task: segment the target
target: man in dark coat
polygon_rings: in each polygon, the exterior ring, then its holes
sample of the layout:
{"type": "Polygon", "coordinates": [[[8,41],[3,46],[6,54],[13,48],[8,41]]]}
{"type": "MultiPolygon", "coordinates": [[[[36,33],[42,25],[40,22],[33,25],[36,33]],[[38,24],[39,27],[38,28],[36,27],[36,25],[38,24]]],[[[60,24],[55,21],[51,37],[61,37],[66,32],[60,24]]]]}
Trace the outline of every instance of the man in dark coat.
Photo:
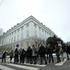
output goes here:
{"type": "Polygon", "coordinates": [[[27,48],[26,54],[27,60],[28,63],[32,64],[32,50],[30,46],[27,48]]]}
{"type": "Polygon", "coordinates": [[[67,43],[66,48],[67,60],[69,60],[70,49],[70,45],[68,44],[67,43]]]}
{"type": "Polygon", "coordinates": [[[48,50],[49,60],[49,64],[52,60],[52,63],[54,63],[53,54],[53,48],[51,44],[46,45],[48,46],[48,50]]]}
{"type": "Polygon", "coordinates": [[[19,59],[19,58],[18,55],[19,57],[19,52],[17,48],[16,48],[14,52],[14,63],[18,63],[19,59]]]}
{"type": "Polygon", "coordinates": [[[25,55],[25,50],[23,48],[20,53],[20,63],[24,63],[25,55]]]}
{"type": "Polygon", "coordinates": [[[39,46],[39,51],[38,52],[40,56],[40,61],[41,59],[40,64],[42,64],[44,59],[46,65],[47,63],[47,61],[45,56],[46,52],[45,47],[41,44],[40,48],[39,46]]]}
{"type": "Polygon", "coordinates": [[[2,56],[2,62],[5,62],[6,64],[6,58],[7,52],[5,51],[2,56]]]}

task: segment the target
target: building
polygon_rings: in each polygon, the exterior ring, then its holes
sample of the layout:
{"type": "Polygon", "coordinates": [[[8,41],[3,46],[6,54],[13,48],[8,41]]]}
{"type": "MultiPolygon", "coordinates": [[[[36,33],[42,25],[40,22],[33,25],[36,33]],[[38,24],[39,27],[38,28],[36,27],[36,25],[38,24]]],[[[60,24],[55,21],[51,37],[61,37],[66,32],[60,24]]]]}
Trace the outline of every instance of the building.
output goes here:
{"type": "Polygon", "coordinates": [[[10,29],[0,37],[0,47],[4,48],[5,47],[14,49],[16,47],[17,43],[21,49],[22,46],[24,49],[27,49],[27,47],[33,45],[31,44],[35,44],[44,43],[45,42],[47,38],[54,35],[54,32],[53,32],[48,28],[40,22],[35,18],[33,16],[29,16],[29,17],[25,19],[25,20],[20,23],[19,23],[10,29]]]}
{"type": "Polygon", "coordinates": [[[3,30],[4,29],[0,28],[0,36],[3,35],[3,30]]]}

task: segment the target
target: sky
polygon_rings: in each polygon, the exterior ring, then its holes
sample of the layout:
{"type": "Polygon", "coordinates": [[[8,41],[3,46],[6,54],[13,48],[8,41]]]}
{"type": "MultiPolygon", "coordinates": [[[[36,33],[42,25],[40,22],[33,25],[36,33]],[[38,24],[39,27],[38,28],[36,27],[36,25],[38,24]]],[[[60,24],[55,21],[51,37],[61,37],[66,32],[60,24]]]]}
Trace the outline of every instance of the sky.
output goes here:
{"type": "Polygon", "coordinates": [[[31,15],[33,16],[38,20],[43,23],[46,27],[50,28],[53,32],[65,42],[70,41],[70,31],[69,33],[70,27],[70,0],[0,0],[0,28],[2,28],[4,32],[5,32],[18,23],[22,22],[22,21],[31,15]]]}

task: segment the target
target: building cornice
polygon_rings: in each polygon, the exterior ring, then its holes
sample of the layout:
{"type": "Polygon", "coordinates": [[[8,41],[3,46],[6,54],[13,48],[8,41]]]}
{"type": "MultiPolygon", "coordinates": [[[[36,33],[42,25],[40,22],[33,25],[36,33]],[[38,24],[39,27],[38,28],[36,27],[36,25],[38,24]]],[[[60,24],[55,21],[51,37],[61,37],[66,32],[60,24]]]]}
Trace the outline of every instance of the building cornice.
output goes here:
{"type": "Polygon", "coordinates": [[[44,29],[44,30],[47,29],[45,30],[54,34],[53,31],[52,31],[47,27],[44,25],[42,24],[44,23],[42,23],[35,18],[36,17],[30,16],[29,17],[22,21],[22,22],[16,24],[18,25],[16,25],[10,29],[5,33],[2,35],[5,36],[11,33],[12,32],[13,32],[23,26],[29,22],[36,22],[37,24],[38,25],[44,29]]]}

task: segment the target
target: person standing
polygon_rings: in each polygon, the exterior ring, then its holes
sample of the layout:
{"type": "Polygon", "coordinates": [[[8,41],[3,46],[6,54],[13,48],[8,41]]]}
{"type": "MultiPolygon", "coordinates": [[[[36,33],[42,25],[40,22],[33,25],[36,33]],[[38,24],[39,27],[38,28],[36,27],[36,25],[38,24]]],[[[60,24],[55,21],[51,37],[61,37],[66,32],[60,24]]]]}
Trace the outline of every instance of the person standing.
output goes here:
{"type": "Polygon", "coordinates": [[[60,40],[58,43],[58,45],[60,48],[59,52],[61,56],[61,60],[63,61],[64,59],[63,55],[64,51],[63,50],[63,46],[60,40]]]}
{"type": "Polygon", "coordinates": [[[18,55],[19,57],[19,52],[17,48],[16,48],[14,52],[14,63],[18,63],[19,59],[19,58],[18,55]]]}
{"type": "Polygon", "coordinates": [[[27,48],[26,54],[27,62],[28,63],[32,64],[32,50],[30,46],[27,48]]]}
{"type": "Polygon", "coordinates": [[[55,44],[55,51],[57,58],[57,63],[61,62],[60,57],[60,46],[58,42],[55,44]]]}
{"type": "Polygon", "coordinates": [[[43,64],[43,59],[45,62],[46,65],[47,63],[47,61],[45,56],[46,52],[45,47],[41,44],[40,48],[39,46],[39,51],[38,52],[40,56],[40,64],[43,64]]]}
{"type": "Polygon", "coordinates": [[[10,55],[10,64],[12,62],[13,54],[13,50],[11,50],[10,55]]]}
{"type": "Polygon", "coordinates": [[[25,55],[25,50],[23,48],[20,53],[20,63],[24,63],[25,55]]]}
{"type": "Polygon", "coordinates": [[[36,64],[37,56],[37,51],[35,46],[33,44],[32,47],[32,63],[36,64]]]}
{"type": "Polygon", "coordinates": [[[66,48],[67,60],[69,60],[70,48],[69,43],[68,45],[67,43],[66,48]]]}
{"type": "Polygon", "coordinates": [[[46,45],[48,46],[48,52],[49,58],[48,59],[50,64],[51,60],[53,64],[54,63],[53,54],[53,48],[51,44],[46,45]]]}
{"type": "Polygon", "coordinates": [[[2,62],[5,62],[6,64],[6,58],[7,52],[5,50],[2,56],[2,62]]]}

